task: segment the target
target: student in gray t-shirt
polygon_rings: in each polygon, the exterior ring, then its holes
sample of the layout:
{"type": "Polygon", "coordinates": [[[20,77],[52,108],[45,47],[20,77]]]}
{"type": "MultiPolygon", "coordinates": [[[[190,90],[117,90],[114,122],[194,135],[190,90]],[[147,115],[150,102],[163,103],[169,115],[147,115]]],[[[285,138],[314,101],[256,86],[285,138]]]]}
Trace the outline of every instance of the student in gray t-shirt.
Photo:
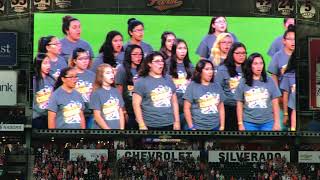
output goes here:
{"type": "Polygon", "coordinates": [[[172,54],[171,58],[167,61],[167,73],[171,76],[174,83],[176,87],[176,92],[178,99],[180,115],[180,124],[182,129],[187,129],[187,124],[185,121],[183,111],[183,96],[189,83],[191,82],[191,78],[193,70],[193,66],[189,58],[188,47],[186,42],[182,39],[176,39],[172,47],[172,54]]]}
{"type": "MultiPolygon", "coordinates": [[[[211,52],[212,47],[217,37],[220,33],[227,32],[227,26],[226,17],[220,16],[216,16],[218,17],[213,17],[209,26],[209,30],[208,35],[207,35],[203,38],[196,51],[196,55],[197,54],[203,59],[209,59],[211,52]]],[[[232,42],[237,42],[238,40],[234,34],[229,32],[232,36],[234,41],[232,42]]]]}
{"type": "Polygon", "coordinates": [[[244,71],[244,77],[241,81],[236,91],[237,106],[237,110],[239,130],[258,131],[263,131],[280,130],[280,123],[278,98],[281,94],[279,89],[271,78],[267,76],[265,69],[265,63],[262,56],[258,53],[253,53],[248,57],[246,65],[244,71]]]}
{"type": "Polygon", "coordinates": [[[291,55],[295,49],[295,30],[293,26],[291,24],[288,28],[288,30],[284,33],[283,38],[284,47],[280,50],[273,56],[272,60],[269,65],[268,70],[272,75],[272,77],[276,83],[277,87],[278,86],[280,82],[281,84],[282,76],[285,70],[289,59],[291,55]]]}
{"type": "Polygon", "coordinates": [[[62,56],[60,56],[62,50],[61,43],[57,37],[53,36],[45,36],[47,37],[42,37],[39,39],[38,50],[38,54],[42,54],[40,53],[46,54],[50,60],[50,66],[51,64],[50,71],[50,75],[56,79],[57,79],[60,73],[61,69],[68,67],[67,62],[62,56]]]}
{"type": "Polygon", "coordinates": [[[95,56],[92,49],[89,43],[81,39],[81,24],[79,20],[78,19],[71,16],[64,16],[62,20],[62,30],[65,36],[64,38],[60,40],[62,47],[61,57],[62,55],[67,62],[70,57],[70,56],[75,48],[79,47],[84,49],[90,52],[91,59],[95,56]]]}
{"type": "Polygon", "coordinates": [[[33,78],[33,106],[32,123],[32,127],[35,128],[46,129],[48,128],[48,124],[47,109],[49,99],[52,93],[55,81],[55,79],[49,74],[50,70],[50,61],[46,54],[39,54],[35,59],[34,66],[35,64],[35,75],[33,78]]]}
{"type": "MultiPolygon", "coordinates": [[[[283,35],[279,36],[272,42],[272,43],[268,51],[268,55],[271,57],[273,57],[279,50],[283,49],[284,45],[283,44],[283,35]]],[[[283,24],[285,29],[287,30],[289,25],[294,25],[295,23],[295,22],[294,18],[284,18],[284,20],[283,24]]]]}
{"type": "Polygon", "coordinates": [[[102,64],[98,67],[97,71],[95,85],[95,89],[91,97],[90,104],[90,108],[93,109],[95,119],[98,126],[103,129],[124,129],[125,125],[124,115],[122,109],[124,105],[124,101],[116,88],[112,87],[114,80],[114,74],[112,66],[107,64],[102,64]]]}
{"type": "Polygon", "coordinates": [[[103,63],[106,63],[110,65],[115,68],[116,67],[121,64],[124,58],[123,45],[123,37],[121,33],[117,31],[109,31],[107,35],[105,40],[101,47],[100,46],[99,54],[95,59],[93,65],[90,70],[94,72],[95,73],[98,66],[103,63]]]}
{"type": "Polygon", "coordinates": [[[48,128],[51,129],[57,128],[60,129],[85,129],[85,120],[83,112],[85,106],[84,102],[80,93],[75,90],[76,83],[77,79],[77,73],[75,69],[69,67],[61,70],[60,76],[58,78],[54,88],[54,91],[49,101],[48,110],[48,128]]]}
{"type": "Polygon", "coordinates": [[[117,87],[118,90],[122,96],[125,102],[125,108],[124,112],[127,124],[126,125],[126,129],[138,129],[138,125],[135,117],[132,105],[132,95],[134,87],[134,84],[138,78],[138,74],[136,73],[140,70],[140,65],[143,59],[143,52],[142,48],[138,45],[130,45],[126,48],[125,53],[125,58],[122,64],[117,67],[117,71],[115,79],[115,83],[117,87]]]}
{"type": "Polygon", "coordinates": [[[214,76],[213,65],[211,61],[204,60],[200,60],[197,64],[192,78],[192,82],[188,86],[186,91],[183,97],[184,99],[184,112],[187,123],[190,130],[224,130],[224,123],[225,119],[224,104],[223,106],[224,96],[221,87],[217,83],[213,83],[214,76]]]}
{"type": "Polygon", "coordinates": [[[174,129],[176,130],[180,130],[179,110],[177,97],[176,94],[176,88],[170,76],[165,75],[165,62],[162,53],[158,52],[153,52],[146,57],[146,59],[142,62],[141,69],[139,72],[139,78],[134,86],[133,97],[133,106],[136,117],[140,130],[170,130],[174,129]]]}
{"type": "Polygon", "coordinates": [[[224,104],[226,117],[225,120],[225,130],[230,131],[237,131],[238,129],[237,121],[236,106],[235,91],[238,86],[243,75],[242,69],[244,68],[244,64],[246,59],[246,49],[245,45],[239,42],[235,42],[231,47],[227,56],[227,58],[222,65],[218,66],[216,75],[214,81],[221,86],[225,96],[224,104]]]}
{"type": "Polygon", "coordinates": [[[144,58],[145,57],[153,51],[153,48],[148,44],[144,42],[143,43],[144,31],[144,25],[141,21],[137,20],[134,18],[130,18],[127,23],[128,23],[128,33],[131,39],[124,45],[124,49],[126,49],[128,45],[132,44],[136,44],[140,46],[143,50],[144,54],[144,58]]]}

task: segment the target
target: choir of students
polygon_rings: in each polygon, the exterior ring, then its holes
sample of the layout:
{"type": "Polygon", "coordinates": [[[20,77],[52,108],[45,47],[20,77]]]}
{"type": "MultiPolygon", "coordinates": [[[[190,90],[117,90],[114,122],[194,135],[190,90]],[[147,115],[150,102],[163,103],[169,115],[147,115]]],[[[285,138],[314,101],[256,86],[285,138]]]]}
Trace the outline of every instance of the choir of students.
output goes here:
{"type": "Polygon", "coordinates": [[[193,67],[188,55],[192,52],[188,49],[188,42],[176,36],[174,32],[166,31],[161,35],[161,47],[159,51],[153,51],[152,46],[143,41],[144,35],[144,23],[134,18],[128,20],[128,33],[131,39],[123,46],[123,35],[117,31],[108,32],[105,40],[95,58],[90,44],[81,39],[81,25],[79,20],[70,16],[64,16],[62,26],[62,30],[66,37],[60,40],[54,36],[40,37],[38,53],[34,61],[35,74],[34,76],[33,127],[38,128],[80,129],[82,128],[160,130],[219,130],[276,131],[281,130],[281,109],[283,109],[284,124],[290,124],[290,130],[296,130],[295,91],[295,61],[294,57],[295,39],[294,22],[291,18],[285,19],[284,23],[286,30],[284,34],[273,42],[268,53],[273,59],[267,68],[262,54],[257,52],[247,56],[246,46],[237,39],[236,35],[227,31],[226,17],[220,16],[212,18],[208,33],[201,42],[196,51],[200,59],[193,67]],[[266,69],[273,75],[268,77],[266,69]]]}

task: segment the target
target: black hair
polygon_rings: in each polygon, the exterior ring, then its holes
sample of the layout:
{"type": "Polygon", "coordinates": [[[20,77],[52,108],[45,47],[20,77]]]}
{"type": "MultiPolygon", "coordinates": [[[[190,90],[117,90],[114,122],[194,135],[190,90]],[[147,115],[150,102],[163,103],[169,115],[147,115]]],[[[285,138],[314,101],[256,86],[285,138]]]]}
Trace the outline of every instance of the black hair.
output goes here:
{"type": "Polygon", "coordinates": [[[141,50],[142,55],[141,57],[142,59],[140,64],[138,65],[137,66],[137,72],[139,71],[141,63],[142,63],[143,57],[143,50],[139,45],[131,44],[132,45],[128,45],[125,51],[124,60],[123,59],[123,64],[126,74],[126,80],[128,85],[133,85],[133,76],[131,72],[131,62],[132,64],[131,55],[132,51],[137,48],[141,50]]]}
{"type": "MultiPolygon", "coordinates": [[[[99,53],[102,53],[103,55],[103,62],[109,64],[113,67],[116,67],[117,65],[117,63],[114,54],[114,49],[112,45],[112,41],[115,36],[119,35],[123,38],[122,34],[120,32],[116,31],[111,31],[107,33],[106,38],[103,44],[100,48],[99,53]]],[[[123,46],[121,50],[122,52],[123,50],[123,46]]]]}
{"type": "Polygon", "coordinates": [[[286,39],[288,33],[292,32],[295,33],[295,25],[290,24],[285,32],[283,36],[283,39],[286,39]]]}
{"type": "MultiPolygon", "coordinates": [[[[225,61],[223,62],[227,69],[230,77],[234,77],[239,75],[238,74],[236,70],[236,66],[234,58],[234,53],[238,48],[243,47],[246,51],[246,48],[244,44],[240,42],[237,42],[233,43],[228,53],[225,61]]],[[[243,67],[244,69],[244,64],[245,63],[241,64],[242,71],[244,70],[243,67]]]]}
{"type": "Polygon", "coordinates": [[[192,75],[191,64],[191,62],[189,58],[187,42],[182,39],[176,39],[172,47],[172,55],[170,59],[169,74],[174,78],[178,78],[177,67],[177,57],[176,52],[178,44],[183,43],[186,45],[187,49],[187,53],[184,59],[183,58],[183,62],[187,75],[186,79],[190,79],[192,75]]]}
{"type": "Polygon", "coordinates": [[[142,25],[144,28],[144,25],[141,21],[137,20],[134,18],[130,18],[130,20],[129,18],[127,22],[128,26],[128,34],[130,37],[133,36],[129,33],[132,32],[135,27],[139,25],[142,25]]]}
{"type": "MultiPolygon", "coordinates": [[[[214,66],[212,62],[207,60],[202,59],[201,61],[200,59],[196,65],[195,69],[193,73],[192,80],[197,83],[200,84],[201,84],[201,74],[204,68],[207,63],[210,64],[211,64],[212,68],[214,68],[214,66]]],[[[213,72],[213,76],[211,80],[209,81],[212,82],[213,82],[214,78],[214,74],[213,72]]]]}
{"type": "Polygon", "coordinates": [[[150,69],[150,68],[148,64],[151,63],[155,56],[161,56],[163,59],[164,65],[163,69],[164,68],[162,72],[162,76],[165,76],[166,70],[166,65],[165,60],[162,53],[157,51],[154,51],[152,52],[146,56],[146,58],[142,61],[140,69],[138,73],[139,76],[141,77],[145,77],[149,75],[150,69]]]}
{"type": "Polygon", "coordinates": [[[38,53],[47,53],[47,51],[46,46],[49,45],[49,44],[51,41],[55,36],[49,35],[50,36],[41,37],[38,41],[38,53]]]}
{"type": "Polygon", "coordinates": [[[160,52],[163,53],[163,54],[166,60],[167,58],[168,60],[169,56],[167,53],[167,49],[165,44],[167,39],[168,35],[173,35],[175,38],[176,36],[173,32],[169,31],[164,31],[161,36],[161,45],[160,52]]]}
{"type": "Polygon", "coordinates": [[[288,63],[286,67],[286,69],[284,73],[288,73],[295,72],[296,70],[296,54],[294,50],[290,57],[288,63]]]}
{"type": "Polygon", "coordinates": [[[60,72],[60,73],[59,77],[58,77],[54,87],[54,91],[57,89],[63,84],[62,77],[65,77],[69,71],[73,70],[75,68],[71,67],[65,67],[67,68],[63,68],[60,72]]]}
{"type": "MultiPolygon", "coordinates": [[[[209,27],[208,33],[209,35],[215,33],[215,28],[212,27],[212,23],[213,25],[217,19],[221,17],[223,17],[226,21],[226,17],[224,16],[215,16],[217,17],[212,17],[209,27]]],[[[227,32],[227,28],[226,31],[224,32],[227,32]]]]}
{"type": "Polygon", "coordinates": [[[260,81],[265,82],[267,82],[267,74],[265,68],[265,62],[262,55],[258,53],[252,53],[248,58],[245,64],[244,73],[244,75],[245,81],[248,86],[252,86],[253,84],[253,79],[252,64],[255,58],[260,57],[262,59],[263,63],[263,69],[261,74],[261,78],[260,81]]]}
{"type": "Polygon", "coordinates": [[[70,23],[73,21],[79,21],[78,19],[68,15],[66,16],[64,16],[62,20],[62,31],[66,36],[67,34],[68,29],[69,31],[70,23]]]}
{"type": "MultiPolygon", "coordinates": [[[[35,80],[34,84],[35,88],[35,91],[39,90],[40,82],[43,81],[41,66],[42,67],[43,60],[47,57],[49,57],[44,53],[38,53],[34,60],[34,73],[35,71],[34,76],[35,80]]],[[[54,80],[54,77],[53,77],[49,74],[46,75],[54,80]]]]}

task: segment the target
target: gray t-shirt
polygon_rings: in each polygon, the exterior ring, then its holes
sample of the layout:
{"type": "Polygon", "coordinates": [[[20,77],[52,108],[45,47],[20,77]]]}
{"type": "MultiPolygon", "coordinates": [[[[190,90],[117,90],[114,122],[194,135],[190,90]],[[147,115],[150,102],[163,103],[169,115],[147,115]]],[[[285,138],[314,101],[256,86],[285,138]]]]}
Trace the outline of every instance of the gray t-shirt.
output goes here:
{"type": "MultiPolygon", "coordinates": [[[[152,46],[142,41],[140,45],[143,50],[144,54],[144,58],[145,57],[153,51],[153,50],[152,46]]],[[[132,44],[131,41],[129,41],[123,46],[124,50],[128,47],[127,46],[132,44]]]]}
{"type": "Polygon", "coordinates": [[[242,77],[242,71],[241,66],[237,66],[236,69],[236,73],[237,71],[238,75],[234,77],[230,77],[227,67],[224,65],[218,66],[218,68],[217,73],[214,80],[217,83],[222,87],[225,97],[224,105],[234,106],[236,105],[235,92],[240,82],[240,80],[242,77]]]}
{"type": "Polygon", "coordinates": [[[77,75],[78,77],[78,81],[76,82],[76,86],[75,88],[82,96],[85,103],[88,103],[90,101],[90,97],[93,89],[93,85],[95,80],[95,73],[92,72],[88,70],[86,70],[82,73],[78,73],[77,75]]]}
{"type": "Polygon", "coordinates": [[[123,107],[124,105],[123,99],[116,88],[111,87],[110,91],[103,88],[100,88],[93,92],[91,97],[90,106],[91,109],[101,111],[101,115],[107,124],[111,129],[120,129],[120,116],[119,109],[123,107]]]}
{"type": "MultiPolygon", "coordinates": [[[[209,59],[211,54],[211,50],[216,39],[217,38],[216,35],[212,34],[208,34],[203,38],[196,51],[196,54],[207,59],[209,59]]],[[[238,40],[236,36],[232,33],[228,32],[229,33],[232,35],[234,42],[238,42],[238,40]]]]}
{"type": "Polygon", "coordinates": [[[74,90],[70,93],[66,92],[62,87],[60,87],[54,91],[49,101],[49,104],[47,108],[49,111],[56,112],[56,128],[59,129],[80,129],[81,127],[80,125],[81,121],[80,112],[84,110],[85,105],[80,93],[75,90],[74,90]]]}
{"type": "Polygon", "coordinates": [[[72,54],[73,50],[76,48],[82,48],[88,51],[89,51],[91,58],[95,57],[92,49],[89,43],[81,39],[80,39],[76,42],[71,42],[66,38],[64,38],[60,40],[62,47],[62,51],[60,55],[68,62],[69,59],[72,54]]]}
{"type": "Polygon", "coordinates": [[[61,70],[67,67],[68,67],[67,61],[61,56],[58,56],[58,60],[56,62],[50,61],[50,70],[49,74],[56,79],[59,77],[60,73],[61,70]]]}
{"type": "Polygon", "coordinates": [[[191,103],[191,111],[193,124],[197,130],[211,130],[220,126],[220,122],[218,107],[219,103],[224,102],[224,96],[221,88],[218,84],[214,83],[210,83],[209,85],[203,85],[192,81],[187,88],[183,98],[191,103]]]}
{"type": "Polygon", "coordinates": [[[276,53],[280,50],[283,49],[284,45],[282,41],[283,39],[283,35],[279,36],[272,42],[272,43],[267,53],[268,53],[269,56],[273,57],[275,54],[276,53]]]}
{"type": "MultiPolygon", "coordinates": [[[[103,59],[103,55],[101,52],[95,59],[93,63],[91,68],[89,69],[93,72],[96,73],[96,71],[99,65],[104,63],[103,59]]],[[[122,63],[124,59],[124,52],[120,52],[115,58],[117,66],[122,64],[122,63]]]]}
{"type": "Polygon", "coordinates": [[[122,96],[125,102],[125,106],[128,113],[133,114],[132,99],[132,95],[134,87],[134,82],[138,79],[137,70],[136,68],[131,68],[130,70],[133,77],[133,83],[129,84],[127,81],[128,76],[123,65],[122,64],[117,67],[117,73],[115,79],[115,84],[118,85],[122,85],[123,87],[123,92],[122,96]]]}
{"type": "Polygon", "coordinates": [[[285,70],[290,57],[290,56],[285,53],[284,49],[280,50],[279,50],[273,57],[268,67],[268,71],[272,74],[277,75],[278,77],[279,82],[281,82],[282,77],[285,70]]]}
{"type": "Polygon", "coordinates": [[[289,94],[288,107],[295,110],[296,108],[296,90],[295,73],[293,72],[291,73],[285,73],[283,76],[283,78],[280,85],[280,89],[287,91],[289,94]]]}
{"type": "Polygon", "coordinates": [[[254,79],[252,87],[248,86],[245,82],[245,78],[242,78],[238,87],[236,91],[236,100],[243,102],[244,106],[244,110],[243,121],[258,124],[263,124],[268,122],[273,121],[272,100],[281,96],[281,93],[279,89],[275,84],[272,78],[267,77],[267,82],[258,81],[254,79]]]}
{"type": "Polygon", "coordinates": [[[171,102],[172,96],[175,93],[176,89],[174,84],[169,76],[158,78],[156,78],[149,76],[145,77],[140,77],[135,84],[134,89],[134,93],[136,93],[142,97],[142,101],[141,105],[143,117],[145,122],[146,126],[153,127],[162,127],[172,125],[174,120],[173,110],[171,102]]]}
{"type": "Polygon", "coordinates": [[[33,113],[32,115],[33,119],[42,116],[47,116],[47,111],[48,103],[54,88],[55,80],[52,78],[54,77],[47,76],[42,80],[39,81],[37,86],[35,79],[33,85],[34,96],[33,103],[33,113]]]}

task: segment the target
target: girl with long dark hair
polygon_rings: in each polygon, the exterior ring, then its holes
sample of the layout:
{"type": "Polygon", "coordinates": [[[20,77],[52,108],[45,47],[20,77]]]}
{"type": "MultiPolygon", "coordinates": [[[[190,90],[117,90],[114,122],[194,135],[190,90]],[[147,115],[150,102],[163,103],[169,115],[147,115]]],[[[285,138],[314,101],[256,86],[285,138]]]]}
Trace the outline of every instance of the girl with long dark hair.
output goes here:
{"type": "Polygon", "coordinates": [[[135,119],[135,116],[133,111],[132,102],[132,93],[134,88],[134,84],[138,77],[137,71],[138,72],[139,71],[141,63],[143,59],[143,52],[142,48],[138,45],[129,45],[128,46],[125,51],[125,57],[123,63],[117,67],[117,73],[115,79],[115,83],[117,87],[125,102],[125,108],[124,112],[126,121],[126,129],[138,129],[138,125],[135,119]]]}
{"type": "Polygon", "coordinates": [[[275,84],[275,83],[271,78],[267,76],[265,69],[265,63],[261,54],[257,53],[252,53],[248,58],[245,65],[244,72],[244,78],[240,82],[236,91],[237,107],[238,128],[242,131],[244,130],[251,131],[269,131],[273,130],[276,131],[280,130],[280,126],[279,107],[278,99],[281,95],[279,88],[275,84]]]}
{"type": "Polygon", "coordinates": [[[82,97],[80,93],[75,90],[76,83],[78,78],[77,75],[77,71],[71,67],[63,68],[55,84],[54,91],[49,101],[48,110],[48,128],[51,129],[85,129],[85,120],[83,112],[85,105],[82,97]]]}
{"type": "Polygon", "coordinates": [[[35,59],[34,64],[35,74],[33,78],[33,91],[34,97],[33,102],[32,127],[35,128],[39,128],[44,129],[48,128],[48,119],[47,114],[48,114],[47,110],[49,99],[50,98],[54,88],[55,80],[50,74],[50,61],[47,55],[45,54],[38,54],[36,58],[35,59]]]}
{"type": "Polygon", "coordinates": [[[176,92],[176,88],[170,77],[164,72],[166,68],[164,59],[162,53],[158,52],[151,52],[142,63],[141,68],[138,74],[139,78],[135,84],[133,94],[133,107],[138,124],[140,130],[173,130],[180,130],[179,109],[177,97],[176,92]]]}
{"type": "Polygon", "coordinates": [[[216,75],[214,81],[219,84],[222,88],[225,98],[224,105],[225,111],[227,115],[225,119],[225,130],[235,131],[238,129],[237,120],[236,107],[236,103],[235,92],[238,86],[243,75],[244,64],[246,59],[246,54],[247,54],[245,45],[239,42],[235,42],[231,47],[225,61],[224,61],[222,65],[218,66],[216,75]]]}
{"type": "Polygon", "coordinates": [[[162,33],[161,38],[161,43],[160,52],[162,52],[164,56],[164,59],[167,59],[171,57],[172,53],[172,48],[174,41],[175,43],[176,36],[173,32],[167,31],[166,31],[162,33]]]}
{"type": "Polygon", "coordinates": [[[102,46],[100,47],[99,54],[95,59],[92,67],[90,70],[94,72],[96,72],[97,67],[101,64],[104,63],[108,64],[115,68],[118,65],[122,64],[123,58],[124,60],[123,43],[123,37],[121,33],[117,31],[109,31],[107,35],[105,40],[102,46]]]}
{"type": "Polygon", "coordinates": [[[217,83],[213,83],[214,75],[214,69],[213,65],[211,61],[204,60],[200,60],[197,64],[193,74],[192,81],[189,85],[183,97],[184,99],[184,113],[188,126],[189,130],[224,130],[225,124],[225,114],[223,102],[224,100],[224,96],[221,87],[217,83]]]}
{"type": "MultiPolygon", "coordinates": [[[[203,38],[196,51],[196,52],[200,57],[202,59],[209,59],[213,45],[216,40],[217,36],[221,33],[228,32],[227,30],[227,26],[226,17],[222,16],[212,17],[209,27],[209,30],[207,35],[203,38]]],[[[235,43],[236,42],[238,41],[235,35],[234,34],[229,32],[232,36],[235,43]]]]}

